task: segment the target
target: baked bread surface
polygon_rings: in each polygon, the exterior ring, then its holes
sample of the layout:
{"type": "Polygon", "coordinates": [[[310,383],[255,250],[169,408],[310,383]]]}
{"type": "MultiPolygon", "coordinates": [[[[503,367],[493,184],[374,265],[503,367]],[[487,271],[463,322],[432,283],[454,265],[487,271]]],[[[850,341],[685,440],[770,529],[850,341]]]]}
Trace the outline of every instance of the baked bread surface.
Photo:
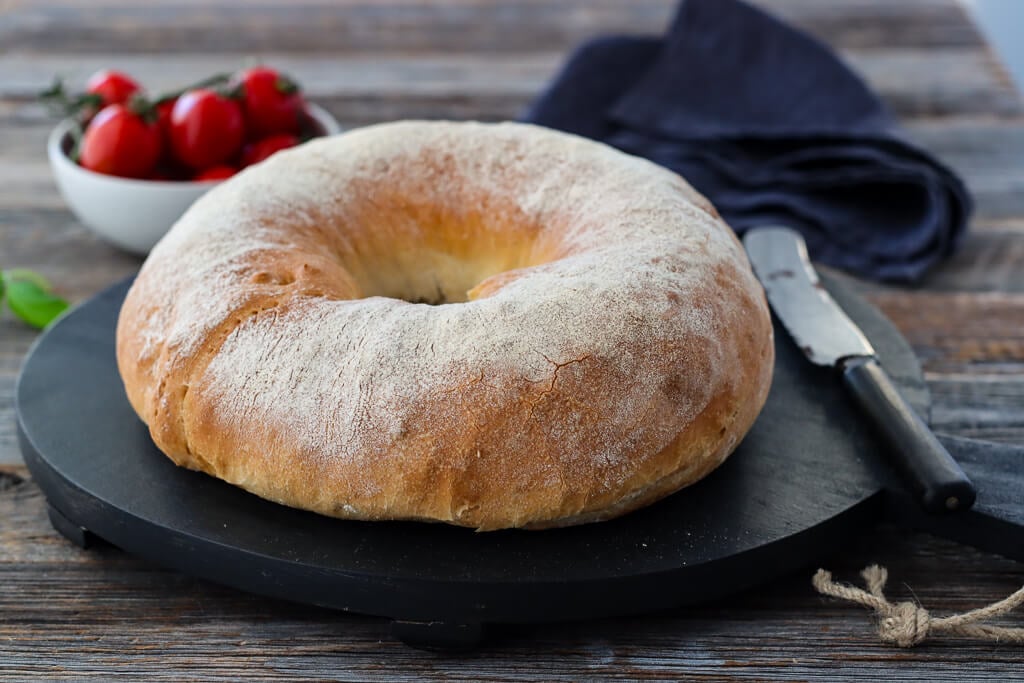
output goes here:
{"type": "Polygon", "coordinates": [[[346,519],[439,521],[486,530],[514,527],[541,528],[604,520],[646,505],[705,476],[728,456],[751,426],[766,399],[773,365],[772,329],[765,299],[736,238],[704,198],[672,172],[593,141],[524,124],[397,122],[315,140],[240,173],[200,199],[153,250],[125,299],[117,327],[117,360],[128,398],[160,449],[179,465],[209,473],[272,501],[346,519]]]}

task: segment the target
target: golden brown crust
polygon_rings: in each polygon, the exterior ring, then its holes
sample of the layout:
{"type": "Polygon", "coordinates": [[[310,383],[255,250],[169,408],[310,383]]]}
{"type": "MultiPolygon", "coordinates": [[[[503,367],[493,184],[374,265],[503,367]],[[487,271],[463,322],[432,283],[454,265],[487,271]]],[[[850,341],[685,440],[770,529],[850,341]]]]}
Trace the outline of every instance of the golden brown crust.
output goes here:
{"type": "Polygon", "coordinates": [[[304,146],[247,171],[200,200],[152,253],[126,299],[117,328],[118,363],[129,399],[161,449],[179,465],[210,473],[274,501],[343,518],[442,521],[485,530],[512,527],[545,528],[607,519],[641,507],[701,478],[724,460],[751,426],[767,396],[773,362],[772,330],[765,300],[736,239],[703,197],[668,171],[592,142],[530,126],[408,122],[374,127],[304,146]],[[399,300],[438,299],[455,303],[428,307],[399,300]]]}

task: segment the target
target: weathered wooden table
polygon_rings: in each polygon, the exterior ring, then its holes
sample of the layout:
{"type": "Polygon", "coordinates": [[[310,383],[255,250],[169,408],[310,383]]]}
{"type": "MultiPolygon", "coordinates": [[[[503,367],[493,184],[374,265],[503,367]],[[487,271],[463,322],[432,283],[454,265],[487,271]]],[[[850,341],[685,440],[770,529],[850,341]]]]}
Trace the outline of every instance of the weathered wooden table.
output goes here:
{"type": "MultiPolygon", "coordinates": [[[[52,532],[42,497],[19,460],[12,393],[19,365],[35,334],[7,314],[0,316],[0,680],[124,676],[152,679],[434,679],[497,680],[684,679],[693,678],[1009,680],[1024,678],[1024,648],[944,639],[908,652],[878,644],[865,610],[821,598],[809,586],[812,569],[714,604],[637,618],[502,629],[478,653],[456,658],[417,652],[389,639],[387,621],[267,600],[162,570],[107,547],[83,552],[52,532]]],[[[139,267],[140,261],[100,243],[69,214],[57,193],[45,161],[44,140],[52,123],[32,98],[58,72],[78,83],[99,66],[122,67],[155,89],[170,88],[258,56],[294,74],[346,127],[402,117],[513,118],[548,79],[572,46],[590,35],[609,32],[660,33],[672,11],[673,0],[306,0],[302,3],[182,0],[73,2],[56,0],[0,1],[0,267],[31,267],[44,273],[72,300],[83,299],[139,267]]],[[[972,234],[960,253],[913,291],[864,283],[861,288],[900,328],[921,356],[934,400],[933,426],[948,433],[1024,443],[1024,105],[979,35],[955,0],[770,0],[762,3],[835,45],[900,114],[911,137],[962,172],[979,203],[972,234]]],[[[1024,565],[932,538],[884,527],[872,536],[851,540],[844,552],[823,562],[849,581],[864,564],[876,561],[890,568],[894,596],[913,596],[938,615],[968,609],[1003,597],[1024,583],[1024,565]]]]}

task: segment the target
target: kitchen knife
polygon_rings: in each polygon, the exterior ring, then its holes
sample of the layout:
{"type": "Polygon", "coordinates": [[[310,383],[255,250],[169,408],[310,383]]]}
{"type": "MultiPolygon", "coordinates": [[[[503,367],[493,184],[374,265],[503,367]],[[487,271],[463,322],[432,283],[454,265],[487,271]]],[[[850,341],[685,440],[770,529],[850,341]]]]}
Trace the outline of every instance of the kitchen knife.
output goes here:
{"type": "Polygon", "coordinates": [[[768,300],[776,316],[811,363],[837,368],[845,386],[888,443],[891,459],[920,498],[923,509],[933,513],[967,510],[977,496],[974,486],[946,449],[902,396],[878,361],[871,344],[822,286],[810,262],[804,241],[799,233],[785,227],[763,227],[747,231],[743,241],[754,270],[765,289],[768,300]]]}

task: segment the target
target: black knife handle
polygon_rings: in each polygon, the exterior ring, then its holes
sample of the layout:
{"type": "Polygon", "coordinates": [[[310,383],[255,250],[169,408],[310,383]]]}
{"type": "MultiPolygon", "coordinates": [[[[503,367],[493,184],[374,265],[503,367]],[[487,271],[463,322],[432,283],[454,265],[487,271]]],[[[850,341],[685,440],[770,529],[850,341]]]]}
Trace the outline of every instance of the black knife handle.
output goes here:
{"type": "Polygon", "coordinates": [[[901,395],[886,372],[874,357],[853,357],[840,363],[844,382],[866,414],[870,417],[890,446],[891,458],[920,496],[923,509],[932,513],[968,510],[975,501],[976,493],[974,486],[950,454],[920,417],[901,395]]]}

